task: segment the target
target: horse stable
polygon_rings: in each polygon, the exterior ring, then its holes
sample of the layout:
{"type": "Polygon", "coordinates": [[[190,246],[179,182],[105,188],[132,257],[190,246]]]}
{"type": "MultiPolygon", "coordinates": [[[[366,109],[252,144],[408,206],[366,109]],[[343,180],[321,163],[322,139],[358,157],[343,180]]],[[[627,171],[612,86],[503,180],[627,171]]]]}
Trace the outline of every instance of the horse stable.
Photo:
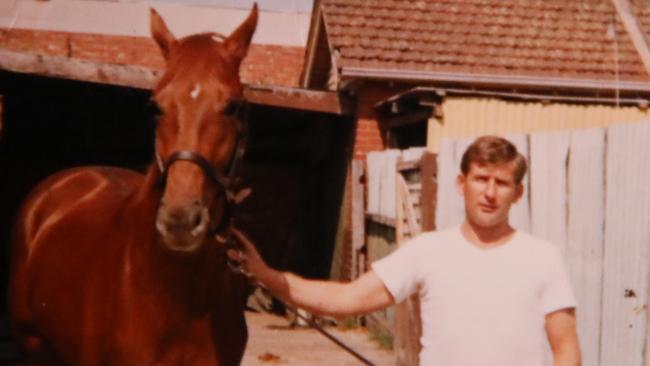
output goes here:
{"type": "MultiPolygon", "coordinates": [[[[0,234],[5,248],[9,245],[11,225],[18,206],[34,185],[54,172],[77,166],[102,165],[118,166],[143,171],[154,157],[153,137],[158,111],[151,99],[151,88],[165,66],[152,39],[147,36],[89,33],[83,30],[74,32],[46,29],[22,28],[4,23],[0,38],[0,93],[3,97],[0,148],[0,165],[4,178],[1,184],[0,234]]],[[[235,225],[263,243],[260,251],[275,267],[288,269],[312,278],[329,278],[346,170],[353,133],[351,102],[335,92],[297,89],[304,48],[282,38],[276,42],[268,33],[279,32],[263,25],[257,31],[262,43],[254,41],[241,68],[246,104],[245,151],[237,179],[242,187],[250,188],[252,192],[235,210],[235,225]]],[[[49,4],[36,1],[19,3],[27,21],[40,15],[43,7],[81,7],[67,14],[71,24],[87,4],[64,3],[49,4]]],[[[90,7],[96,11],[116,12],[126,17],[136,9],[142,17],[134,27],[148,21],[148,8],[139,4],[95,3],[90,7]]],[[[245,10],[207,8],[207,12],[218,20],[247,14],[245,10]]],[[[161,3],[159,11],[173,20],[181,18],[177,11],[191,17],[193,8],[182,10],[161,3]]],[[[7,277],[8,257],[3,249],[3,284],[7,277]]],[[[217,31],[226,33],[232,31],[226,21],[217,31]]],[[[283,16],[261,11],[261,18],[283,16]]],[[[5,361],[11,362],[14,355],[9,351],[5,361]]],[[[307,25],[308,15],[297,20],[307,25]]],[[[214,30],[213,24],[202,24],[207,29],[214,30]]],[[[195,32],[181,28],[179,34],[195,32]]],[[[2,338],[7,342],[6,329],[2,338]]]]}

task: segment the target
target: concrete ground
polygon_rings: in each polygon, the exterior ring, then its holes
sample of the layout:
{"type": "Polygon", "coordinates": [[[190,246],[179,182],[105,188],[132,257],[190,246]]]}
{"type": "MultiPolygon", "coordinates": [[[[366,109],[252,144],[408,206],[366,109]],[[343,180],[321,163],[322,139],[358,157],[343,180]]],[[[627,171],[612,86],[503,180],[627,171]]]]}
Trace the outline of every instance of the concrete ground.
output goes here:
{"type": "MultiPolygon", "coordinates": [[[[364,364],[313,329],[300,327],[291,327],[288,320],[282,317],[265,313],[246,312],[249,331],[249,339],[242,366],[296,365],[297,366],[315,366],[319,365],[338,366],[355,366],[364,364]]],[[[335,327],[327,327],[328,331],[376,365],[394,365],[394,357],[392,351],[380,349],[378,344],[370,339],[370,335],[365,328],[360,328],[345,330],[335,327]]]]}

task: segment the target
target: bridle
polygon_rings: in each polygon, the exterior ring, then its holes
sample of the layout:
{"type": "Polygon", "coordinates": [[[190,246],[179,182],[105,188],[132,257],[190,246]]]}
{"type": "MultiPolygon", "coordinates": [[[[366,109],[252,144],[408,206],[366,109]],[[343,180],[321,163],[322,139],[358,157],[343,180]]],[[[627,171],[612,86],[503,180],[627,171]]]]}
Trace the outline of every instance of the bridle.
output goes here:
{"type": "MultiPolygon", "coordinates": [[[[239,194],[237,176],[245,151],[248,135],[248,115],[249,109],[246,101],[240,101],[237,106],[237,113],[240,124],[240,129],[235,150],[232,156],[225,176],[221,171],[217,170],[202,156],[195,152],[187,150],[174,151],[164,162],[160,159],[157,150],[156,155],[161,174],[159,178],[158,184],[162,189],[166,182],[168,171],[172,164],[178,161],[188,161],[200,167],[204,175],[214,184],[218,187],[225,200],[224,209],[220,223],[211,231],[215,237],[220,238],[220,233],[225,232],[222,239],[228,249],[239,249],[239,245],[233,237],[229,229],[232,224],[232,218],[239,194]]],[[[374,366],[372,362],[328,332],[314,320],[303,316],[293,307],[274,296],[287,309],[330,340],[360,361],[365,365],[374,366]]],[[[245,272],[239,263],[226,258],[226,263],[233,272],[242,274],[250,278],[249,274],[245,272]]],[[[262,283],[253,280],[252,285],[271,293],[262,283]]]]}
{"type": "Polygon", "coordinates": [[[156,157],[160,171],[160,175],[157,184],[160,189],[164,189],[167,179],[169,169],[176,161],[188,161],[198,166],[209,181],[216,186],[218,190],[218,194],[222,196],[224,200],[224,209],[220,221],[217,226],[212,229],[212,234],[217,234],[227,229],[230,224],[235,208],[238,203],[239,184],[238,175],[245,151],[248,135],[248,114],[249,108],[248,103],[244,100],[230,102],[236,104],[235,108],[234,115],[239,121],[240,127],[235,149],[225,170],[226,174],[215,168],[208,160],[198,153],[188,150],[181,150],[173,152],[163,162],[156,150],[156,157]]]}

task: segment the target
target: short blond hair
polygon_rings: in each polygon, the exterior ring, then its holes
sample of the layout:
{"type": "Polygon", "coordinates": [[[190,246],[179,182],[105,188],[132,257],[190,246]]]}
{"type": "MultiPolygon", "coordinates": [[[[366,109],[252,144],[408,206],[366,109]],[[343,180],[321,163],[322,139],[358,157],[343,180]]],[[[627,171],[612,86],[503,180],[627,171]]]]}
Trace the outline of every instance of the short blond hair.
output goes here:
{"type": "Polygon", "coordinates": [[[506,139],[496,136],[482,136],[478,138],[467,148],[462,157],[460,168],[462,173],[465,175],[469,172],[470,165],[473,163],[484,164],[501,164],[515,162],[515,169],[514,180],[516,184],[521,183],[527,171],[527,163],[525,158],[519,153],[514,145],[506,139]]]}

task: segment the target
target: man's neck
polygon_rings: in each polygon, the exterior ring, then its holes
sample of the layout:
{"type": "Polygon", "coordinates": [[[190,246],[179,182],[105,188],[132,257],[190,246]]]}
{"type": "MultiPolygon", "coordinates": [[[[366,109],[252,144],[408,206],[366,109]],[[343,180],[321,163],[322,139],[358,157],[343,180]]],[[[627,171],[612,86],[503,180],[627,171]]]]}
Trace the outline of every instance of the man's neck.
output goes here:
{"type": "Polygon", "coordinates": [[[466,239],[471,243],[482,248],[491,248],[500,246],[508,242],[516,232],[507,222],[493,227],[480,227],[466,220],[461,226],[461,232],[466,239]]]}

